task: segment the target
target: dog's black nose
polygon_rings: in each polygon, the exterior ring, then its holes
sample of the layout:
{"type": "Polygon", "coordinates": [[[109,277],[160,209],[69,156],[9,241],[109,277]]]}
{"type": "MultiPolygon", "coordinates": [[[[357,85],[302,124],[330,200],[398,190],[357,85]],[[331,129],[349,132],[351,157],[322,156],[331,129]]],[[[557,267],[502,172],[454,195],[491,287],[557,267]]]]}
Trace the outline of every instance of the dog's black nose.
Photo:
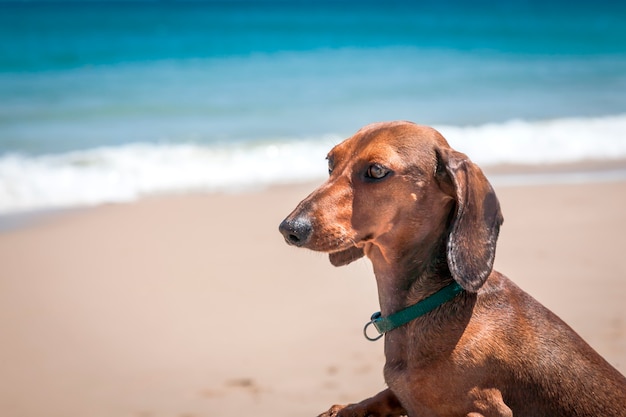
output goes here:
{"type": "Polygon", "coordinates": [[[292,219],[287,218],[279,225],[279,230],[284,237],[287,243],[299,247],[304,245],[308,240],[312,232],[312,226],[310,221],[308,218],[299,217],[292,219]]]}

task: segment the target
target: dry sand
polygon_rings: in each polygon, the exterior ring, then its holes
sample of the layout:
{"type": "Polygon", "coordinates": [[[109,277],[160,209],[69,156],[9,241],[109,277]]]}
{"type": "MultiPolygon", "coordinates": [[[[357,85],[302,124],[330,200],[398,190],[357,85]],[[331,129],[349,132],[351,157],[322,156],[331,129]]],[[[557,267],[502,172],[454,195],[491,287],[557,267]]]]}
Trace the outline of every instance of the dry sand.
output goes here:
{"type": "MultiPolygon", "coordinates": [[[[369,263],[363,260],[344,268],[333,268],[324,255],[286,246],[277,231],[278,222],[313,188],[309,185],[284,187],[243,195],[190,195],[148,199],[129,205],[111,205],[40,219],[28,227],[0,233],[0,415],[11,417],[113,417],[270,416],[316,415],[333,403],[357,401],[384,388],[382,342],[368,343],[361,334],[363,324],[378,307],[374,280],[369,263]]],[[[622,373],[626,372],[626,182],[497,188],[505,218],[497,254],[496,267],[563,318],[622,373]]]]}

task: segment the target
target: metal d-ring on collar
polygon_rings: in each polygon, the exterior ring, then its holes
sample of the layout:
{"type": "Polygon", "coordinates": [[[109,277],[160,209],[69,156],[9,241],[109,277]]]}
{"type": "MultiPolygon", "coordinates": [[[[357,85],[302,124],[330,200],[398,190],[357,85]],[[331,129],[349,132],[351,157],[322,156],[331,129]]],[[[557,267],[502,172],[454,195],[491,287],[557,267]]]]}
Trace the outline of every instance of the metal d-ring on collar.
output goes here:
{"type": "Polygon", "coordinates": [[[376,326],[377,320],[381,320],[381,312],[375,312],[371,317],[369,322],[366,323],[363,329],[363,333],[365,338],[370,341],[375,341],[383,337],[384,333],[379,330],[376,326]],[[370,337],[367,332],[368,328],[370,325],[374,325],[376,328],[379,334],[378,335],[374,337],[370,337]]]}
{"type": "Polygon", "coordinates": [[[458,294],[463,292],[463,288],[455,281],[430,296],[417,303],[386,317],[382,317],[381,313],[377,312],[372,315],[370,320],[364,327],[363,332],[366,339],[371,341],[375,341],[381,338],[385,333],[403,325],[431,311],[454,298],[458,294]],[[379,334],[374,337],[369,336],[367,332],[369,325],[375,327],[379,334]]]}

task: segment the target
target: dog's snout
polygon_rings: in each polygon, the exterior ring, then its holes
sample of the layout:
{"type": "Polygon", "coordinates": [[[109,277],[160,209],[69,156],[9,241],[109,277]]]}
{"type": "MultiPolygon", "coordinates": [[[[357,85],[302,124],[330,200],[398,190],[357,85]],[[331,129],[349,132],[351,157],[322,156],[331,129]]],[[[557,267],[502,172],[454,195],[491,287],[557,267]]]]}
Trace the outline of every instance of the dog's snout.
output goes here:
{"type": "Polygon", "coordinates": [[[279,229],[286,241],[288,243],[295,246],[303,246],[310,238],[312,231],[312,225],[310,219],[303,217],[298,217],[293,219],[287,218],[280,224],[279,229]]]}

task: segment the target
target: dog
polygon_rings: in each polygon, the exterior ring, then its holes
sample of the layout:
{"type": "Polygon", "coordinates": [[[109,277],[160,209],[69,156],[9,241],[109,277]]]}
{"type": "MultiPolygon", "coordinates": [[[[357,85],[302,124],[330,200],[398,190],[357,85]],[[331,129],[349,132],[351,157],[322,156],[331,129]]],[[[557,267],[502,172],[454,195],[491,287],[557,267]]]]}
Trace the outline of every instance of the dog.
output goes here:
{"type": "Polygon", "coordinates": [[[336,146],[328,154],[329,179],[300,203],[278,228],[289,245],[328,253],[330,261],[335,266],[345,265],[365,255],[371,261],[376,279],[381,310],[366,327],[366,338],[376,327],[384,336],[385,367],[384,376],[388,389],[358,403],[333,406],[320,417],[408,416],[413,417],[444,416],[514,416],[518,417],[565,416],[626,416],[626,379],[558,317],[493,268],[497,238],[503,219],[496,194],[480,168],[465,155],[451,148],[444,137],[434,129],[409,122],[398,121],[370,124],[336,146]]]}

